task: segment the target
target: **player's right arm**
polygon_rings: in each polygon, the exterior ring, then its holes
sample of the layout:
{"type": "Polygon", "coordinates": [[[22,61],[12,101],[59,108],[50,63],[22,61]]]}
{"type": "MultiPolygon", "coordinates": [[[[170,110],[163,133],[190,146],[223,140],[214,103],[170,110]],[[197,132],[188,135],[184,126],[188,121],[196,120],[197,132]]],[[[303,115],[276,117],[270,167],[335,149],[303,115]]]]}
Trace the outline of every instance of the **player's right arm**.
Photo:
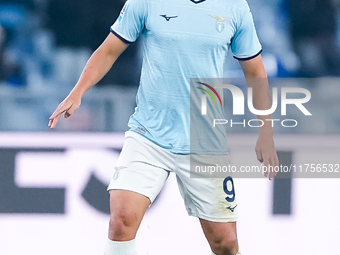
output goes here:
{"type": "Polygon", "coordinates": [[[81,103],[81,99],[84,94],[88,90],[103,78],[105,74],[109,71],[114,63],[120,55],[128,46],[128,45],[112,33],[110,33],[104,41],[92,55],[88,61],[83,71],[82,72],[78,81],[67,97],[60,103],[49,119],[48,126],[53,129],[56,126],[61,114],[65,112],[64,117],[67,118],[71,116],[76,109],[78,109],[81,103]]]}

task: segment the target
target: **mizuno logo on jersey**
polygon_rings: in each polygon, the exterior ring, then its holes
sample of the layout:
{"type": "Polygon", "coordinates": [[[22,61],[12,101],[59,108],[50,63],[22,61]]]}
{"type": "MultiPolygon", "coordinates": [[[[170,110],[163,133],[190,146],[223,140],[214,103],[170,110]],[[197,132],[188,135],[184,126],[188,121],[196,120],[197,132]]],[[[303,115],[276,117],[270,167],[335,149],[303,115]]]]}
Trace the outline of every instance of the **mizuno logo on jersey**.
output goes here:
{"type": "Polygon", "coordinates": [[[216,15],[209,15],[212,17],[215,19],[216,19],[216,30],[220,33],[224,31],[225,25],[225,21],[231,18],[227,17],[220,17],[216,15]]]}
{"type": "Polygon", "coordinates": [[[165,18],[166,21],[170,21],[170,19],[179,17],[177,16],[171,16],[163,15],[159,15],[164,18],[165,18]]]}
{"type": "Polygon", "coordinates": [[[226,208],[228,209],[232,212],[234,212],[234,211],[237,206],[237,205],[233,207],[230,206],[226,208]]]}

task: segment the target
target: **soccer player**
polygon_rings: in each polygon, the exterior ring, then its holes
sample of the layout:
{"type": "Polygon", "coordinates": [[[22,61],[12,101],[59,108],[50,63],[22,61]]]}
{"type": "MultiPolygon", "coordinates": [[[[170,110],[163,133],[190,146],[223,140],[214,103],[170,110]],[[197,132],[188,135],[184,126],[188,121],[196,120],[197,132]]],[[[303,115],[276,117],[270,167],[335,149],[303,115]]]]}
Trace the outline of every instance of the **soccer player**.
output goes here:
{"type": "MultiPolygon", "coordinates": [[[[66,119],[80,106],[82,95],[105,75],[122,52],[141,35],[143,39],[143,63],[140,84],[137,96],[137,106],[128,123],[130,129],[126,133],[125,142],[108,189],[110,193],[110,217],[108,243],[105,251],[106,255],[136,255],[135,236],[144,214],[162,188],[170,172],[176,172],[178,183],[188,214],[199,218],[201,226],[214,254],[221,255],[233,255],[240,254],[238,245],[236,229],[236,200],[233,198],[226,200],[222,181],[233,179],[190,178],[190,78],[223,78],[223,63],[229,49],[240,63],[246,78],[260,78],[253,90],[254,99],[256,108],[265,110],[270,107],[269,87],[260,54],[262,49],[256,34],[251,13],[245,0],[128,0],[123,8],[118,18],[111,28],[111,32],[99,48],[93,53],[74,88],[60,104],[50,118],[49,127],[54,128],[63,112],[66,119]]],[[[266,165],[279,165],[273,141],[273,131],[270,123],[266,122],[261,128],[256,147],[257,158],[266,165]]],[[[266,176],[272,179],[276,173],[266,172],[266,176]]],[[[258,116],[264,121],[270,116],[258,116]]]]}

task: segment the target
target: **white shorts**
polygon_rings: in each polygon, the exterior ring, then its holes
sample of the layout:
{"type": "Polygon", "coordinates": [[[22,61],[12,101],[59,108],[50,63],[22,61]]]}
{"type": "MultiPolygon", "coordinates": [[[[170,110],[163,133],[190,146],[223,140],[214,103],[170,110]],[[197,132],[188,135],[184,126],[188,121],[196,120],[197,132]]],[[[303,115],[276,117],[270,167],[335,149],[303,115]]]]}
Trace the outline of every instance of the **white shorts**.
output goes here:
{"type": "Polygon", "coordinates": [[[178,154],[174,154],[159,146],[139,134],[128,130],[125,134],[125,142],[114,172],[113,176],[109,185],[108,190],[112,190],[116,189],[133,191],[148,197],[152,203],[161,190],[171,171],[176,173],[177,182],[187,210],[188,215],[215,222],[234,222],[237,218],[237,207],[233,185],[233,181],[231,177],[221,178],[190,178],[190,155],[178,154]]]}

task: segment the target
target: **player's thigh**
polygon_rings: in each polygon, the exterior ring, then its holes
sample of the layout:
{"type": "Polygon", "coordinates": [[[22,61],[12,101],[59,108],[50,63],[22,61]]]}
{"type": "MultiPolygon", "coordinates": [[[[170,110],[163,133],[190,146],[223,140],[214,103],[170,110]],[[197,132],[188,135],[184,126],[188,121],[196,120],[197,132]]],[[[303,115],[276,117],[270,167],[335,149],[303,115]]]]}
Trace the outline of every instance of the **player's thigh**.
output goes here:
{"type": "Polygon", "coordinates": [[[109,231],[108,235],[111,240],[120,241],[126,241],[134,239],[143,217],[147,209],[150,204],[150,199],[145,196],[135,192],[126,190],[110,190],[110,218],[109,231]]]}
{"type": "Polygon", "coordinates": [[[121,152],[109,185],[107,190],[125,190],[132,191],[145,196],[149,198],[152,203],[159,193],[168,177],[170,170],[171,169],[167,166],[171,164],[172,160],[167,151],[138,134],[131,131],[126,132],[126,136],[123,148],[121,152]]]}
{"type": "Polygon", "coordinates": [[[132,191],[126,190],[110,190],[110,212],[112,220],[122,220],[126,226],[131,226],[135,225],[139,226],[140,222],[144,215],[151,202],[148,197],[138,193],[132,191]]]}
{"type": "Polygon", "coordinates": [[[148,164],[143,162],[133,162],[118,171],[116,171],[112,179],[108,188],[110,191],[110,225],[112,229],[129,228],[137,229],[144,214],[147,209],[155,199],[163,187],[168,177],[169,172],[163,169],[148,164]]]}
{"type": "Polygon", "coordinates": [[[216,240],[224,238],[226,238],[230,240],[237,240],[237,237],[236,222],[214,222],[202,219],[200,219],[200,222],[204,233],[208,240],[216,240]]]}
{"type": "Polygon", "coordinates": [[[236,227],[236,222],[213,222],[202,219],[199,219],[204,233],[213,251],[217,252],[219,251],[221,252],[226,251],[236,253],[238,250],[237,232],[236,227]]]}

